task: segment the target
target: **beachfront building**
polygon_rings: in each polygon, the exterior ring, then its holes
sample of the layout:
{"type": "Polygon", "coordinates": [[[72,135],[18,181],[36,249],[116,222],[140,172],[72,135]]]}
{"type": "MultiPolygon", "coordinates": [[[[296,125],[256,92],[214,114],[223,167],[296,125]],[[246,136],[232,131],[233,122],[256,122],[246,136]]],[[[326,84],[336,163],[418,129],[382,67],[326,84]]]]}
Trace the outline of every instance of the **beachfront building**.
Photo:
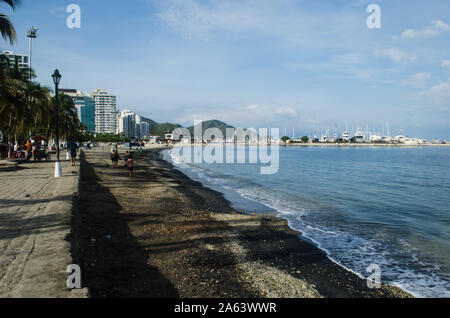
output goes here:
{"type": "Polygon", "coordinates": [[[117,128],[117,133],[129,138],[133,139],[136,138],[136,114],[130,110],[123,110],[118,113],[117,128]]]}
{"type": "Polygon", "coordinates": [[[95,133],[109,133],[113,134],[116,133],[116,114],[117,110],[116,103],[116,96],[108,93],[105,89],[98,89],[91,93],[90,97],[94,99],[95,105],[95,133]]]}
{"type": "Polygon", "coordinates": [[[77,110],[78,117],[81,123],[87,127],[87,131],[91,132],[95,132],[95,103],[94,99],[78,90],[74,89],[60,89],[59,91],[71,97],[77,110]]]}
{"type": "Polygon", "coordinates": [[[148,139],[150,134],[150,125],[146,122],[143,121],[141,116],[128,109],[124,109],[126,110],[119,111],[117,115],[117,133],[132,139],[137,139],[139,140],[148,139]]]}
{"type": "Polygon", "coordinates": [[[11,64],[14,64],[17,60],[20,69],[21,68],[29,67],[29,60],[28,55],[22,54],[16,54],[12,51],[7,51],[5,50],[0,53],[2,55],[3,55],[8,58],[11,64]]]}
{"type": "Polygon", "coordinates": [[[142,139],[141,134],[140,128],[141,126],[141,116],[140,116],[136,114],[135,117],[135,126],[136,136],[135,134],[136,139],[142,139]]]}
{"type": "Polygon", "coordinates": [[[150,127],[149,123],[145,122],[141,122],[140,127],[140,139],[143,140],[148,140],[150,137],[150,127]]]}

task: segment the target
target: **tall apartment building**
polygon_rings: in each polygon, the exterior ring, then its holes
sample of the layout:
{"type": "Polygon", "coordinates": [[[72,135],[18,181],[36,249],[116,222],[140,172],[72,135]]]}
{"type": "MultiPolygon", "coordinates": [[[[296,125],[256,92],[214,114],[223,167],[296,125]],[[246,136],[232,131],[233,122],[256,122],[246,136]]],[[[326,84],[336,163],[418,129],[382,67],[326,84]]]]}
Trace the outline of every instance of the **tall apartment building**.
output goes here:
{"type": "Polygon", "coordinates": [[[150,134],[149,130],[150,126],[147,122],[143,122],[141,116],[138,115],[130,110],[123,110],[118,113],[117,120],[117,133],[133,139],[139,139],[141,140],[146,138],[148,139],[150,134]]]}
{"type": "Polygon", "coordinates": [[[96,89],[91,95],[95,102],[95,133],[116,133],[117,124],[116,119],[116,114],[117,110],[116,105],[116,96],[108,93],[106,90],[100,89],[96,89]]]}
{"type": "Polygon", "coordinates": [[[129,138],[136,138],[136,114],[134,113],[130,110],[123,110],[118,113],[118,128],[117,133],[129,138]]]}
{"type": "Polygon", "coordinates": [[[60,92],[65,94],[71,97],[77,110],[79,121],[86,126],[88,131],[95,132],[95,103],[94,99],[87,95],[82,93],[82,92],[75,89],[60,89],[60,92]]]}
{"type": "Polygon", "coordinates": [[[148,140],[150,136],[150,127],[149,123],[145,122],[141,122],[140,127],[140,139],[144,140],[148,140]]]}
{"type": "Polygon", "coordinates": [[[29,67],[29,60],[28,55],[22,54],[16,54],[12,51],[7,51],[5,50],[0,53],[0,54],[6,56],[9,60],[11,64],[14,64],[16,61],[17,59],[19,66],[19,68],[28,67],[29,67]]]}
{"type": "Polygon", "coordinates": [[[141,118],[140,116],[136,114],[135,116],[136,128],[135,126],[136,133],[136,137],[137,139],[141,139],[141,133],[140,129],[141,125],[141,118]]]}

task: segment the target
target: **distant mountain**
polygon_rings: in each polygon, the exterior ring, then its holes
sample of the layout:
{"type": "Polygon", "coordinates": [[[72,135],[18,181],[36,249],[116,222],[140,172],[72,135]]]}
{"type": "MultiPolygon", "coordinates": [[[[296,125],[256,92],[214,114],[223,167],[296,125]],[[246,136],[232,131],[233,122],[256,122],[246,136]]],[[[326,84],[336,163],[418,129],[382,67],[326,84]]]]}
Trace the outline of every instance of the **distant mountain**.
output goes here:
{"type": "MultiPolygon", "coordinates": [[[[203,121],[202,124],[202,135],[207,129],[212,128],[218,128],[222,133],[225,138],[226,135],[226,129],[229,128],[235,128],[221,121],[217,120],[210,120],[208,121],[203,121]]],[[[187,127],[191,134],[191,136],[194,136],[194,126],[187,127]]]]}
{"type": "Polygon", "coordinates": [[[160,135],[161,136],[165,134],[170,133],[177,128],[181,128],[182,126],[178,124],[168,123],[158,123],[150,119],[143,117],[141,117],[141,121],[146,122],[149,124],[149,128],[150,132],[151,135],[156,136],[160,135]]]}
{"type": "MultiPolygon", "coordinates": [[[[141,117],[141,121],[149,123],[150,134],[154,136],[159,135],[161,136],[168,133],[172,133],[175,129],[184,127],[178,124],[168,123],[158,123],[151,119],[143,117],[141,117]]],[[[212,128],[218,128],[223,134],[223,136],[226,136],[226,129],[229,128],[234,128],[234,127],[223,122],[218,120],[210,120],[202,122],[202,133],[204,133],[207,129],[212,128]]],[[[191,126],[186,128],[191,132],[191,136],[194,136],[194,126],[191,126]]]]}

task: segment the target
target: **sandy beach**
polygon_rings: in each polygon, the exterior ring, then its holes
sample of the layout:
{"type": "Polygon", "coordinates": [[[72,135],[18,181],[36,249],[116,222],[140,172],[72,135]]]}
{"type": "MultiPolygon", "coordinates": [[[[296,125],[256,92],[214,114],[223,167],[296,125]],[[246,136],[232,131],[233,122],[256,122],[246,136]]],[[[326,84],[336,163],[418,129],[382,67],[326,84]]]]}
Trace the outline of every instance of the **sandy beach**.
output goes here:
{"type": "Polygon", "coordinates": [[[80,191],[73,217],[72,256],[80,263],[83,274],[83,283],[89,290],[90,297],[233,297],[240,298],[265,297],[308,298],[331,297],[411,297],[407,293],[395,287],[384,285],[379,289],[369,289],[363,279],[330,261],[322,251],[299,238],[299,234],[289,228],[286,221],[275,216],[246,215],[235,212],[220,193],[208,189],[184,175],[167,162],[159,159],[158,148],[135,155],[136,164],[134,180],[129,181],[126,168],[111,169],[108,152],[97,150],[88,152],[82,157],[80,191]]]}

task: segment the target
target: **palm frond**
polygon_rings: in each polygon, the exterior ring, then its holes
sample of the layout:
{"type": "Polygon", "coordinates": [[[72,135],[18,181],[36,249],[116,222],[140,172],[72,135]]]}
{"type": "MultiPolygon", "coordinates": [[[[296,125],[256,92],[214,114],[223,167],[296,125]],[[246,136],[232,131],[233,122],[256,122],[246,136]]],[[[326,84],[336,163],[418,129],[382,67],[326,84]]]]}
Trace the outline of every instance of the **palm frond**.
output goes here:
{"type": "Polygon", "coordinates": [[[17,36],[15,29],[13,25],[7,16],[3,14],[0,14],[0,31],[2,36],[4,40],[9,40],[12,45],[15,41],[17,36]]]}
{"type": "Polygon", "coordinates": [[[14,9],[21,4],[21,0],[0,0],[0,2],[2,2],[6,3],[12,7],[14,9]]]}

